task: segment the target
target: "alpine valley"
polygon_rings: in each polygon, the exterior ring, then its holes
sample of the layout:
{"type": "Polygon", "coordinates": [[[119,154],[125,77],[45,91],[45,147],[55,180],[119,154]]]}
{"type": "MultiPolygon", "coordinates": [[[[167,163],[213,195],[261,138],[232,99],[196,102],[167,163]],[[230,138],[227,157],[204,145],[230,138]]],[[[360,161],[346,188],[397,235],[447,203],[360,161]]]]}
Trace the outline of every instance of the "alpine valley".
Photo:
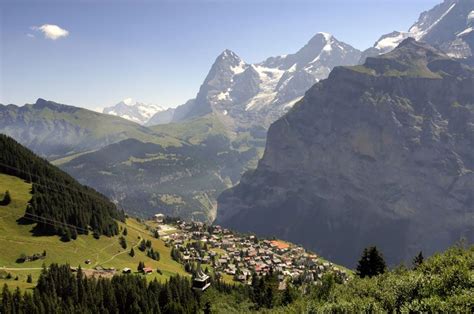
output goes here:
{"type": "Polygon", "coordinates": [[[37,153],[48,158],[82,183],[97,189],[134,214],[145,215],[159,211],[189,219],[211,221],[216,217],[217,197],[224,190],[238,183],[243,172],[255,167],[263,151],[268,126],[292,107],[314,83],[327,77],[335,65],[355,65],[360,58],[361,52],[325,33],[318,33],[302,48],[293,54],[269,58],[259,64],[247,64],[232,51],[226,50],[217,57],[196,97],[177,108],[164,110],[157,106],[147,105],[127,99],[102,111],[108,115],[39,99],[36,103],[18,107],[14,105],[0,106],[0,131],[11,136],[37,153]]]}
{"type": "Polygon", "coordinates": [[[369,7],[369,2],[348,0],[335,1],[146,1],[130,2],[70,1],[64,2],[37,0],[34,6],[12,1],[0,2],[1,24],[0,48],[9,45],[2,56],[0,73],[10,80],[0,80],[0,128],[0,286],[0,314],[106,313],[474,313],[474,0],[445,0],[423,13],[407,31],[396,30],[380,37],[372,47],[361,51],[325,32],[315,33],[297,52],[263,59],[252,50],[291,46],[293,34],[300,39],[311,26],[330,21],[335,33],[358,35],[348,39],[366,46],[367,25],[381,26],[390,31],[382,14],[403,22],[400,12],[426,10],[426,3],[380,1],[369,7]],[[9,104],[12,99],[28,99],[38,92],[81,102],[99,99],[122,99],[115,92],[125,86],[138,99],[192,99],[171,108],[130,98],[102,105],[102,113],[41,98],[26,104],[9,104]],[[227,48],[218,55],[196,93],[188,94],[187,86],[197,74],[189,67],[210,66],[203,60],[232,45],[240,46],[249,63],[227,48]],[[31,26],[45,18],[50,24],[31,26]]]}

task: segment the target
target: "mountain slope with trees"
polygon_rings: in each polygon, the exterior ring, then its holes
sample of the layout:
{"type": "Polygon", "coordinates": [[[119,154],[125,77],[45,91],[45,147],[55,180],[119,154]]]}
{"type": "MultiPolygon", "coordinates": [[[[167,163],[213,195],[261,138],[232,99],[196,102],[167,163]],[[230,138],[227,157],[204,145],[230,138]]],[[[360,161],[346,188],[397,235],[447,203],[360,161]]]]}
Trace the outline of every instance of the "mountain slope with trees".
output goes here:
{"type": "Polygon", "coordinates": [[[32,183],[32,197],[26,210],[22,223],[32,223],[37,222],[35,233],[40,234],[58,234],[66,240],[74,239],[79,234],[94,232],[97,236],[102,235],[112,236],[118,234],[118,226],[116,220],[124,221],[124,213],[117,210],[116,206],[101,194],[90,188],[81,185],[73,178],[22,146],[10,137],[0,134],[0,172],[6,174],[18,177],[32,183]]]}

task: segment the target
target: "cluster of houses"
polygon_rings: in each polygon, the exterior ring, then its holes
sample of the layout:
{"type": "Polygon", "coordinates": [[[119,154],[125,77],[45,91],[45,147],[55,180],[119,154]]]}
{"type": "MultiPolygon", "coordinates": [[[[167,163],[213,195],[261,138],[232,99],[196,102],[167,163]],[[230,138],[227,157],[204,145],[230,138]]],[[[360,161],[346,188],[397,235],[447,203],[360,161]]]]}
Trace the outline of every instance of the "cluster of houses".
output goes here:
{"type": "Polygon", "coordinates": [[[226,274],[232,276],[237,281],[250,284],[253,274],[260,275],[265,275],[271,272],[277,272],[283,289],[287,280],[298,280],[315,283],[320,282],[324,273],[332,272],[343,282],[348,280],[348,275],[345,270],[319,258],[316,254],[305,251],[302,247],[277,240],[259,240],[253,235],[239,235],[219,226],[207,226],[198,222],[180,222],[176,224],[177,232],[161,236],[166,243],[180,252],[180,259],[182,263],[193,262],[198,262],[204,267],[211,266],[217,274],[226,274]]]}

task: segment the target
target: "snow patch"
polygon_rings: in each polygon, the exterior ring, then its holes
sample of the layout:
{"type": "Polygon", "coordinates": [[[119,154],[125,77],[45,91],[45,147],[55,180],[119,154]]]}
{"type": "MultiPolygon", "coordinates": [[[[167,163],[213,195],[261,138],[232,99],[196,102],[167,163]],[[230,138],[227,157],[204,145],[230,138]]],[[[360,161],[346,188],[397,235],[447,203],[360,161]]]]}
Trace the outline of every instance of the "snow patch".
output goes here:
{"type": "Polygon", "coordinates": [[[397,36],[387,37],[380,40],[376,43],[375,48],[376,48],[383,51],[387,50],[391,50],[397,47],[404,39],[408,38],[412,34],[404,32],[400,32],[397,36]]]}
{"type": "Polygon", "coordinates": [[[467,17],[467,21],[469,22],[474,21],[474,10],[470,12],[467,17]]]}
{"type": "Polygon", "coordinates": [[[246,67],[246,65],[241,59],[239,63],[237,66],[233,67],[231,67],[231,71],[235,74],[239,74],[245,71],[246,67]]]}
{"type": "Polygon", "coordinates": [[[131,98],[127,98],[122,101],[125,105],[130,106],[134,105],[133,104],[133,99],[131,98]]]}
{"type": "Polygon", "coordinates": [[[331,42],[329,42],[323,47],[323,51],[327,52],[331,52],[332,51],[332,47],[331,42]]]}
{"type": "Polygon", "coordinates": [[[277,68],[270,68],[259,65],[251,65],[255,70],[258,74],[260,79],[260,93],[257,95],[247,104],[245,109],[246,111],[259,108],[264,105],[272,103],[276,96],[277,95],[276,88],[277,85],[285,71],[277,68]]]}
{"type": "Polygon", "coordinates": [[[222,92],[218,94],[217,93],[216,99],[220,101],[222,101],[230,98],[229,93],[229,91],[225,91],[227,92],[222,92]]]}
{"type": "Polygon", "coordinates": [[[287,103],[282,107],[284,108],[282,109],[287,110],[291,108],[305,96],[300,96],[302,97],[298,97],[287,103]]]}
{"type": "Polygon", "coordinates": [[[321,32],[317,33],[323,35],[326,41],[330,41],[333,37],[331,34],[323,32],[321,32]]]}
{"type": "Polygon", "coordinates": [[[474,32],[474,28],[472,27],[470,27],[466,29],[458,34],[456,35],[459,37],[467,34],[472,32],[473,30],[474,32]]]}

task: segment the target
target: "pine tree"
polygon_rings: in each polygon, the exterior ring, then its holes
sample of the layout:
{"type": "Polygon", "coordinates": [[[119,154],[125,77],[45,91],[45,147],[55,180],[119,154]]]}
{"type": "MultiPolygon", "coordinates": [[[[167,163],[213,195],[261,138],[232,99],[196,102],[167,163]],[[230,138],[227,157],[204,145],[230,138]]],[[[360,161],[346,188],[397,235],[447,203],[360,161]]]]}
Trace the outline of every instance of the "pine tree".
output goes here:
{"type": "Polygon", "coordinates": [[[5,193],[3,200],[0,203],[0,205],[6,206],[10,204],[11,200],[11,197],[9,192],[8,189],[5,193]]]}
{"type": "Polygon", "coordinates": [[[129,254],[132,258],[133,257],[135,256],[135,252],[133,248],[132,247],[129,254]]]}
{"type": "Polygon", "coordinates": [[[125,249],[127,248],[127,244],[125,239],[122,235],[119,239],[119,242],[122,248],[125,249]]]}
{"type": "Polygon", "coordinates": [[[374,245],[373,247],[365,248],[357,266],[357,275],[362,278],[367,277],[371,277],[376,276],[385,272],[386,270],[386,264],[381,254],[374,245]]]}
{"type": "Polygon", "coordinates": [[[418,255],[413,259],[413,268],[416,269],[424,262],[424,257],[422,253],[422,251],[420,251],[418,255]]]}
{"type": "Polygon", "coordinates": [[[139,250],[143,252],[145,251],[147,247],[146,244],[145,240],[142,240],[139,245],[139,250]]]}
{"type": "Polygon", "coordinates": [[[71,229],[71,239],[76,240],[78,235],[77,231],[75,227],[74,227],[72,228],[71,229]]]}
{"type": "Polygon", "coordinates": [[[29,283],[32,283],[33,282],[31,274],[30,273],[27,277],[27,281],[25,282],[29,283]]]}
{"type": "Polygon", "coordinates": [[[206,302],[203,312],[204,310],[204,314],[210,314],[212,313],[211,308],[211,302],[209,301],[206,302]]]}
{"type": "Polygon", "coordinates": [[[128,232],[127,228],[125,227],[122,233],[124,235],[122,236],[127,236],[128,232]]]}
{"type": "Polygon", "coordinates": [[[137,270],[140,272],[142,272],[145,267],[144,262],[140,261],[138,265],[137,270]]]}

